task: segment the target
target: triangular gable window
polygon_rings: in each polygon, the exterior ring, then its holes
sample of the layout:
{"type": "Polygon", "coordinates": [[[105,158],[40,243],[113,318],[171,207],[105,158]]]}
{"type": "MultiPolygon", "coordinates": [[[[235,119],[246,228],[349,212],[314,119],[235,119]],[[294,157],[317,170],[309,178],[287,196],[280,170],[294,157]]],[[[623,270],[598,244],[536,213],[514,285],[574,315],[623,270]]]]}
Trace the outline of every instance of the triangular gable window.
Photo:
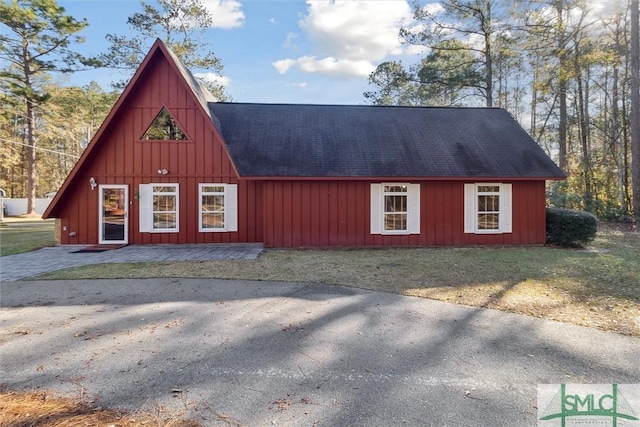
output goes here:
{"type": "Polygon", "coordinates": [[[187,140],[187,137],[175,119],[171,115],[165,107],[163,107],[149,127],[142,136],[141,140],[187,140]]]}

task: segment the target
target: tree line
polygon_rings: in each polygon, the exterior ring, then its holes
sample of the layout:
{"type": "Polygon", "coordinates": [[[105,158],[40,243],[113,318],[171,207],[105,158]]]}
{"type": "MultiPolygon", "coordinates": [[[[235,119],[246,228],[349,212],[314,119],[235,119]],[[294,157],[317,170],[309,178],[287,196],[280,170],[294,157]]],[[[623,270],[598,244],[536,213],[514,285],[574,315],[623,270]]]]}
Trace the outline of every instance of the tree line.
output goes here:
{"type": "Polygon", "coordinates": [[[568,175],[567,182],[549,183],[549,202],[552,206],[586,210],[605,220],[640,220],[640,107],[638,99],[638,0],[614,0],[605,4],[608,9],[595,10],[593,2],[584,0],[443,0],[438,3],[415,3],[414,11],[415,24],[399,31],[403,43],[425,47],[426,54],[418,63],[406,65],[399,61],[382,62],[369,77],[370,90],[364,93],[365,99],[376,105],[484,106],[505,108],[522,124],[568,175]]]}
{"type": "MultiPolygon", "coordinates": [[[[54,0],[1,0],[0,5],[0,185],[6,192],[8,197],[26,197],[28,201],[27,214],[35,214],[35,198],[57,191],[117,99],[128,79],[141,62],[156,37],[160,37],[189,68],[200,68],[220,74],[223,68],[220,60],[211,50],[204,33],[212,24],[212,17],[201,0],[158,0],[153,3],[140,2],[142,12],[133,13],[127,20],[132,36],[108,34],[109,50],[94,57],[87,57],[77,53],[78,45],[86,41],[78,34],[89,25],[86,19],[78,20],[69,14],[54,0]],[[123,80],[110,88],[102,88],[96,81],[81,87],[62,85],[58,76],[65,74],[95,68],[106,68],[123,71],[123,80]]],[[[221,101],[227,98],[224,88],[215,82],[202,81],[221,101]]]]}

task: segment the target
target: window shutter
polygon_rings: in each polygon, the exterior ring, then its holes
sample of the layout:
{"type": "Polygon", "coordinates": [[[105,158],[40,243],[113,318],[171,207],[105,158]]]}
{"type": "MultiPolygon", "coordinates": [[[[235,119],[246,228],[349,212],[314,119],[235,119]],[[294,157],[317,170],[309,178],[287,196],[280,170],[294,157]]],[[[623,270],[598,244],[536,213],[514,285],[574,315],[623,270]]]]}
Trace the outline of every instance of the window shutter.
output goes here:
{"type": "Polygon", "coordinates": [[[238,231],[238,220],[237,197],[237,184],[228,184],[226,188],[225,201],[225,227],[227,231],[238,231]]]}
{"type": "Polygon", "coordinates": [[[152,186],[149,184],[139,184],[139,196],[138,200],[139,204],[139,232],[150,232],[152,228],[152,186]]]}
{"type": "Polygon", "coordinates": [[[408,211],[407,216],[408,230],[410,234],[420,234],[420,184],[408,184],[408,211]]]}
{"type": "Polygon", "coordinates": [[[475,201],[475,184],[464,184],[464,233],[474,233],[475,231],[476,214],[475,201]]]}
{"type": "Polygon", "coordinates": [[[373,183],[371,185],[371,205],[370,230],[371,234],[382,234],[382,185],[373,183]]]}
{"type": "Polygon", "coordinates": [[[500,231],[504,233],[512,233],[512,184],[502,184],[500,187],[500,231]]]}

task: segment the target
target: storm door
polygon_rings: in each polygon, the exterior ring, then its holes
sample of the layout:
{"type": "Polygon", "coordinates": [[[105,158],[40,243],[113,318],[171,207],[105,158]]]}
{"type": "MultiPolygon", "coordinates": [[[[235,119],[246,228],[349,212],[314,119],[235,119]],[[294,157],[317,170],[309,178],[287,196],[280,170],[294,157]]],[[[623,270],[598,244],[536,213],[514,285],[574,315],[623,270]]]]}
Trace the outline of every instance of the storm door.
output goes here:
{"type": "Polygon", "coordinates": [[[128,185],[99,185],[100,197],[100,215],[99,244],[121,243],[125,244],[128,243],[128,185]]]}

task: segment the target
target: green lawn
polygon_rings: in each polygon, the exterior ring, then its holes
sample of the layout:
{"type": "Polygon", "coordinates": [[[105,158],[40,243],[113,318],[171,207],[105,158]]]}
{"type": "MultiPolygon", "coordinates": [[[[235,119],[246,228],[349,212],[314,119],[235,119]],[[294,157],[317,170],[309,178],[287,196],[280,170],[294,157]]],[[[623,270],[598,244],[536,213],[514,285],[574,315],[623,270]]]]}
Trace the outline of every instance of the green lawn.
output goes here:
{"type": "Polygon", "coordinates": [[[551,246],[484,248],[450,248],[327,250],[267,250],[255,261],[228,260],[224,261],[145,263],[88,266],[53,272],[40,277],[46,279],[150,278],[159,277],[242,279],[337,284],[428,298],[481,307],[488,307],[614,331],[640,337],[640,233],[607,229],[599,232],[597,238],[587,250],[558,248],[551,246]]]}
{"type": "MultiPolygon", "coordinates": [[[[447,248],[324,250],[267,250],[255,261],[228,260],[224,261],[106,264],[74,268],[48,273],[38,278],[45,279],[153,278],[158,277],[239,279],[283,281],[342,285],[435,299],[473,306],[494,308],[640,336],[640,233],[601,226],[596,239],[586,250],[560,248],[551,246],[484,248],[447,248]]],[[[6,222],[0,226],[0,253],[4,256],[55,244],[54,221],[6,222]]]]}
{"type": "Polygon", "coordinates": [[[9,220],[0,225],[0,256],[4,256],[31,251],[42,247],[55,245],[56,241],[54,237],[54,232],[55,222],[51,220],[17,221],[9,220]]]}

